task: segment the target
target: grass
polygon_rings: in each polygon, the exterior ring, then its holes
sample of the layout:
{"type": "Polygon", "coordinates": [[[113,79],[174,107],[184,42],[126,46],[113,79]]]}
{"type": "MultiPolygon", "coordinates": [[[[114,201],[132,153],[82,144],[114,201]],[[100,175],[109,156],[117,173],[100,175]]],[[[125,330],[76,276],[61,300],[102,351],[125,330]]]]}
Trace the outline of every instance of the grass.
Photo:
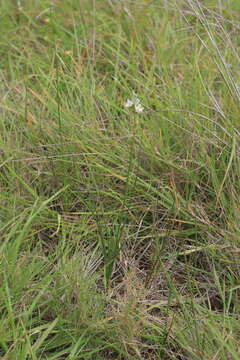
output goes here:
{"type": "Polygon", "coordinates": [[[67,359],[71,360],[130,359],[234,360],[240,358],[239,295],[239,217],[240,169],[239,136],[240,74],[239,70],[240,24],[239,19],[240,5],[238,1],[206,0],[143,0],[135,1],[121,0],[11,1],[3,0],[1,4],[0,41],[1,77],[0,132],[0,360],[67,359]],[[139,99],[145,111],[139,113],[123,105],[135,96],[139,99]]]}

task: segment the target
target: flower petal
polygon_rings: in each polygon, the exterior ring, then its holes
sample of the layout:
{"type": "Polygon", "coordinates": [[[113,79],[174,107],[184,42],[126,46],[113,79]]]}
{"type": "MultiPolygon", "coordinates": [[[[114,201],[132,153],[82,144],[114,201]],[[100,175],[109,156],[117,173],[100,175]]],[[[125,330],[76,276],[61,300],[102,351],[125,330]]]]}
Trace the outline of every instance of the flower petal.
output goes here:
{"type": "Polygon", "coordinates": [[[144,107],[139,103],[140,104],[135,104],[135,111],[138,113],[142,113],[144,111],[144,107]]]}
{"type": "Polygon", "coordinates": [[[134,102],[132,100],[128,99],[126,103],[123,105],[127,108],[128,108],[132,106],[133,104],[134,106],[134,102]]]}

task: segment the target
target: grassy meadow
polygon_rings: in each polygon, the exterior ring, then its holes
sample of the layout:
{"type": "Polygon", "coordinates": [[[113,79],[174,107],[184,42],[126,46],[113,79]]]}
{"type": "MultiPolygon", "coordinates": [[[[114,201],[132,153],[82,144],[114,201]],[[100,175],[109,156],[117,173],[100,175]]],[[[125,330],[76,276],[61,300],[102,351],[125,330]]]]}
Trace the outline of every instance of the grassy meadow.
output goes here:
{"type": "Polygon", "coordinates": [[[240,88],[240,2],[236,0],[103,0],[1,0],[0,5],[0,297],[0,360],[7,360],[169,360],[240,360],[240,88]]]}

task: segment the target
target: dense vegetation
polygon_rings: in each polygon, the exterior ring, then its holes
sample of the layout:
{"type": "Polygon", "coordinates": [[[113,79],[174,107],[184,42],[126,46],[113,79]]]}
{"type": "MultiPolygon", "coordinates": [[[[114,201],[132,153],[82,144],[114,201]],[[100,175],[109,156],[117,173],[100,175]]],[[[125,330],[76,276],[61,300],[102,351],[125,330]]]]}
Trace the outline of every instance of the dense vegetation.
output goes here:
{"type": "Polygon", "coordinates": [[[0,28],[1,99],[0,110],[0,359],[5,360],[67,359],[72,360],[129,359],[236,360],[240,358],[239,294],[240,290],[239,238],[240,234],[240,129],[239,116],[240,94],[240,2],[232,0],[51,0],[14,1],[2,0],[0,28]]]}

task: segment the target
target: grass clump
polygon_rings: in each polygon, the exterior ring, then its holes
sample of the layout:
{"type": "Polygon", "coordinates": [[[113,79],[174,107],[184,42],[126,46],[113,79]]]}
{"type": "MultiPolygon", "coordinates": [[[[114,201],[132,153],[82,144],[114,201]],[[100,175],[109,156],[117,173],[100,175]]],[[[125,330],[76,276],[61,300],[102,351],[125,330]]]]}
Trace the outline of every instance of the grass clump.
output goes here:
{"type": "Polygon", "coordinates": [[[1,36],[0,174],[0,358],[13,360],[60,359],[78,360],[97,359],[239,359],[239,176],[239,106],[240,102],[239,63],[239,2],[209,0],[204,2],[188,0],[152,1],[44,1],[32,3],[26,1],[10,2],[6,0],[1,3],[1,36]]]}

